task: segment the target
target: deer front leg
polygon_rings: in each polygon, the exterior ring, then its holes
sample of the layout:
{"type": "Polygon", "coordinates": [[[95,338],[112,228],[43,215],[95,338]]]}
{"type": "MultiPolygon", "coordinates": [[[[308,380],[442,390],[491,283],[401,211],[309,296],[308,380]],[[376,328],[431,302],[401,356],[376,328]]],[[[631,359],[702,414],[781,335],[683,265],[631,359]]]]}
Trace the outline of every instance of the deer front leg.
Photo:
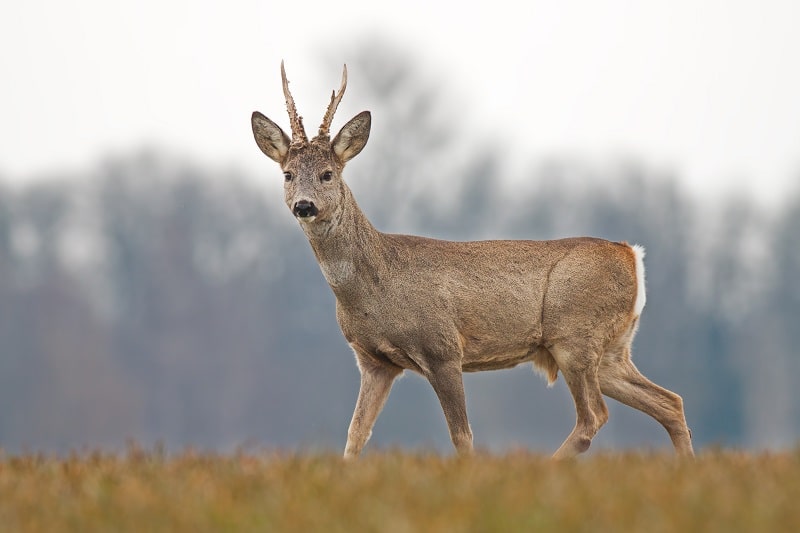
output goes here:
{"type": "Polygon", "coordinates": [[[446,363],[435,367],[429,370],[426,375],[438,397],[445,415],[452,441],[458,453],[463,454],[473,453],[473,437],[467,415],[462,373],[460,362],[446,363]]]}
{"type": "Polygon", "coordinates": [[[375,360],[370,355],[362,355],[356,354],[361,375],[360,386],[358,397],[348,432],[348,436],[344,454],[344,458],[351,459],[358,456],[371,435],[372,429],[377,418],[385,403],[394,380],[403,371],[399,367],[383,364],[375,360]]]}

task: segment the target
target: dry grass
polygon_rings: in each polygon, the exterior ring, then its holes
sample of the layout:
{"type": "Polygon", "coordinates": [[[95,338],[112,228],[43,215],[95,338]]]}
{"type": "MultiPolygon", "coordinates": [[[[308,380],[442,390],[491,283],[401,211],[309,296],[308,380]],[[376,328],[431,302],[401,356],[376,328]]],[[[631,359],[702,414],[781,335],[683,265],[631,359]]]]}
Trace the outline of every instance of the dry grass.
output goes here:
{"type": "Polygon", "coordinates": [[[175,455],[132,448],[125,454],[84,453],[62,458],[39,455],[0,455],[0,529],[6,531],[378,531],[383,532],[416,531],[648,531],[800,531],[800,451],[772,454],[717,451],[703,453],[694,461],[679,461],[667,454],[603,453],[572,462],[555,463],[542,456],[525,452],[497,456],[480,454],[473,458],[442,457],[434,454],[372,453],[350,464],[333,455],[269,453],[205,454],[186,451],[175,455]]]}

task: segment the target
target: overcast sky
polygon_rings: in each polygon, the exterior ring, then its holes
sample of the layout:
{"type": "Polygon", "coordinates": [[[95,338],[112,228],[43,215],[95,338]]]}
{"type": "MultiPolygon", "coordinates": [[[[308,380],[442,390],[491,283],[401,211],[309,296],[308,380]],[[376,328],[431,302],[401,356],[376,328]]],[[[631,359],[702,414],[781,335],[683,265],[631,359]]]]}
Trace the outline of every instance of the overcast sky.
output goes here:
{"type": "MultiPolygon", "coordinates": [[[[652,1],[563,0],[550,2],[499,0],[474,4],[409,0],[394,3],[359,0],[260,2],[253,0],[219,2],[155,0],[28,0],[4,3],[0,11],[0,176],[19,182],[44,174],[88,168],[109,150],[121,154],[145,145],[158,145],[209,162],[265,172],[263,156],[255,148],[249,128],[249,113],[256,108],[285,124],[279,77],[279,61],[285,58],[299,108],[322,111],[337,80],[319,71],[320,58],[377,34],[418,57],[421,69],[441,80],[444,97],[465,104],[463,124],[496,138],[519,161],[570,154],[588,158],[638,157],[648,165],[671,170],[700,195],[736,190],[771,202],[798,187],[800,167],[800,2],[790,0],[652,1]]],[[[349,97],[359,82],[359,72],[350,70],[349,97]]],[[[341,105],[349,113],[369,106],[353,101],[341,105]]],[[[332,57],[339,65],[348,59],[332,57]]]]}

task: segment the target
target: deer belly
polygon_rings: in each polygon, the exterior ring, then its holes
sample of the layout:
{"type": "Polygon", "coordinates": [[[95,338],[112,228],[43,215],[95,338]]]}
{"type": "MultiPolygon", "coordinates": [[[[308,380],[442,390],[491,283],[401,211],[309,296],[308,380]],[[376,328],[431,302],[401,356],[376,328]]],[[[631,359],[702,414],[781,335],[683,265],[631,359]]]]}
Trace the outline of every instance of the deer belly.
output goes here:
{"type": "Polygon", "coordinates": [[[511,368],[525,362],[531,361],[538,348],[537,344],[532,345],[513,347],[500,351],[481,351],[476,353],[465,350],[462,366],[462,370],[466,372],[474,372],[488,370],[495,370],[511,368]]]}

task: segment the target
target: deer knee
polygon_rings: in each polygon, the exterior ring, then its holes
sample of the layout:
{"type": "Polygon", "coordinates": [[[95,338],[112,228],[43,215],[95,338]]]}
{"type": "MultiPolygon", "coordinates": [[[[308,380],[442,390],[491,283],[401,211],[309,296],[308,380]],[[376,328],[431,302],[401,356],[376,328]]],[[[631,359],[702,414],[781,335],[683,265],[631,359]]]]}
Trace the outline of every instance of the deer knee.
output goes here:
{"type": "Polygon", "coordinates": [[[673,405],[673,408],[675,412],[682,416],[684,415],[684,403],[682,397],[676,393],[672,393],[673,395],[672,401],[673,405]]]}
{"type": "Polygon", "coordinates": [[[680,427],[685,425],[685,418],[683,400],[678,394],[672,393],[670,390],[668,400],[665,406],[668,413],[667,417],[670,425],[680,427]]]}
{"type": "Polygon", "coordinates": [[[577,453],[583,453],[587,451],[590,447],[593,438],[583,436],[578,438],[574,441],[575,451],[577,453]]]}

